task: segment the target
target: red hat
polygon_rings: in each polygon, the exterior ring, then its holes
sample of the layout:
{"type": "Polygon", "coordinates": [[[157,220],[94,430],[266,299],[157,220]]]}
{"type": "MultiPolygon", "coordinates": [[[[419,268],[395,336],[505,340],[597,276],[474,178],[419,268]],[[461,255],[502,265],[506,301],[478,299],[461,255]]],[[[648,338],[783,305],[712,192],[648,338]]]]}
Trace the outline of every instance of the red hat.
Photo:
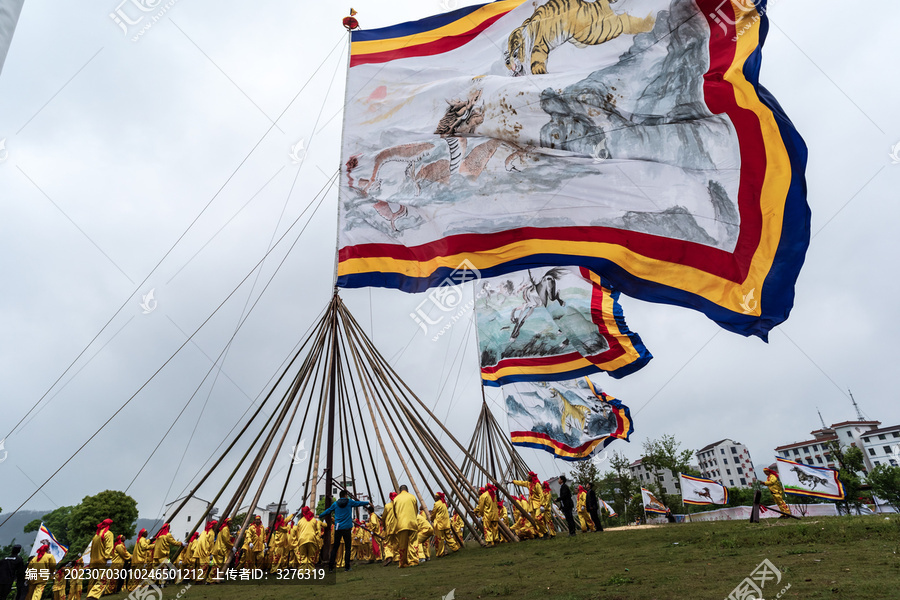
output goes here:
{"type": "Polygon", "coordinates": [[[138,534],[138,540],[142,538],[147,536],[147,530],[143,528],[142,528],[138,534]]]}
{"type": "Polygon", "coordinates": [[[771,474],[777,475],[775,476],[777,477],[778,476],[778,472],[767,467],[763,469],[764,473],[772,475],[771,474]]]}
{"type": "Polygon", "coordinates": [[[222,531],[228,528],[228,525],[230,521],[230,518],[226,518],[219,524],[218,531],[222,531]]]}
{"type": "Polygon", "coordinates": [[[445,494],[442,492],[438,492],[435,494],[436,500],[442,501],[445,505],[447,503],[446,500],[445,494]]]}
{"type": "Polygon", "coordinates": [[[194,541],[199,538],[200,535],[199,532],[194,532],[193,534],[188,541],[189,543],[194,541]]]}
{"type": "Polygon", "coordinates": [[[101,535],[105,533],[110,527],[113,522],[112,519],[105,519],[98,524],[96,534],[101,535]]]}
{"type": "Polygon", "coordinates": [[[392,491],[389,495],[391,501],[395,499],[396,498],[398,494],[397,493],[392,491]]]}
{"type": "Polygon", "coordinates": [[[542,485],[544,490],[549,490],[550,488],[549,482],[548,481],[544,481],[542,485]]]}
{"type": "Polygon", "coordinates": [[[208,522],[207,523],[204,530],[205,531],[209,531],[214,528],[217,524],[217,520],[212,520],[208,522]]]}
{"type": "Polygon", "coordinates": [[[48,552],[50,548],[48,544],[44,544],[38,549],[36,557],[39,562],[44,555],[44,554],[48,552]]]}
{"type": "Polygon", "coordinates": [[[170,524],[166,522],[163,526],[154,537],[154,539],[155,539],[161,536],[164,536],[169,533],[170,528],[170,524]]]}

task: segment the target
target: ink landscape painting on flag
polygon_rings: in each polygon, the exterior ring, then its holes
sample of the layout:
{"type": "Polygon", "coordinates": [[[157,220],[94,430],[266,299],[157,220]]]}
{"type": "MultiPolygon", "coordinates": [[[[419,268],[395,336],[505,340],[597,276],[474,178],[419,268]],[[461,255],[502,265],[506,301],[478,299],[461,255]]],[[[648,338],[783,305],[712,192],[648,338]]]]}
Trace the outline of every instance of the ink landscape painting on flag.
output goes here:
{"type": "Polygon", "coordinates": [[[353,32],[344,126],[340,199],[338,286],[382,286],[417,292],[440,284],[466,259],[486,278],[537,267],[578,266],[602,276],[605,286],[642,299],[690,307],[701,311],[728,330],[763,337],[787,317],[809,237],[809,214],[805,198],[805,147],[787,117],[757,79],[767,23],[758,6],[690,0],[639,0],[622,10],[607,0],[551,0],[544,2],[504,0],[380,29],[353,32]]]}

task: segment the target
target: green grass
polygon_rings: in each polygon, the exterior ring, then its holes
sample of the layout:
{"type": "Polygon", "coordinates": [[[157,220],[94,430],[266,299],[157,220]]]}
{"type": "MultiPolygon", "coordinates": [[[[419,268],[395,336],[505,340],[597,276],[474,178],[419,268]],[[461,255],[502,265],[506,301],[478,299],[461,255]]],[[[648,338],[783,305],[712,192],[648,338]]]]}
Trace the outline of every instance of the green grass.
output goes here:
{"type": "MultiPolygon", "coordinates": [[[[191,587],[181,600],[261,600],[304,597],[325,600],[439,600],[453,589],[457,599],[491,598],[577,600],[723,599],[766,558],[783,574],[780,584],[769,582],[764,589],[764,598],[773,598],[790,583],[783,599],[900,599],[900,516],[807,518],[802,521],[726,522],[675,524],[652,529],[622,528],[573,537],[560,536],[550,541],[536,540],[485,549],[477,547],[406,570],[377,564],[354,566],[351,573],[338,572],[336,585],[314,587],[229,585],[191,587]]],[[[166,600],[174,598],[179,588],[166,588],[166,600]]]]}

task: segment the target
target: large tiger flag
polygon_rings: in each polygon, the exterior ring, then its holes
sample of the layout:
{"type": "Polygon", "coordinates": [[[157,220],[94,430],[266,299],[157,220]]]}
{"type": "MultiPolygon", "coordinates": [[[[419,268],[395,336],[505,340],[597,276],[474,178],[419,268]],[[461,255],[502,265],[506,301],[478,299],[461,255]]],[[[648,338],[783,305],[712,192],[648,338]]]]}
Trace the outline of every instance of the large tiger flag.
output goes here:
{"type": "Polygon", "coordinates": [[[683,503],[687,504],[700,505],[715,504],[724,505],[728,503],[728,492],[726,487],[719,483],[713,480],[690,476],[680,473],[680,486],[683,503]]]}
{"type": "Polygon", "coordinates": [[[777,458],[778,475],[786,493],[797,495],[803,495],[835,500],[844,500],[844,492],[842,484],[835,469],[824,467],[817,467],[779,458],[777,458]]]}
{"type": "Polygon", "coordinates": [[[384,28],[352,32],[345,112],[340,199],[338,286],[383,286],[414,292],[445,284],[461,265],[470,264],[487,278],[525,269],[569,265],[587,267],[625,295],[698,309],[731,331],[762,336],[787,317],[793,303],[795,281],[808,247],[810,214],[806,201],[804,143],[774,98],[759,83],[762,44],[768,30],[766,0],[648,0],[627,6],[607,0],[503,0],[384,28]]]}
{"type": "Polygon", "coordinates": [[[504,395],[513,445],[542,449],[564,460],[571,461],[584,460],[603,449],[615,439],[628,439],[633,430],[629,409],[618,400],[602,392],[585,376],[577,381],[559,382],[517,382],[502,386],[504,395]]]}
{"type": "Polygon", "coordinates": [[[67,547],[58,542],[54,536],[42,521],[38,530],[30,555],[33,556],[37,555],[39,548],[45,544],[49,546],[49,551],[58,563],[61,561],[68,551],[67,547]]]}
{"type": "Polygon", "coordinates": [[[528,270],[493,279],[476,282],[475,312],[483,384],[496,386],[518,381],[555,381],[568,380],[605,370],[616,379],[639,370],[652,358],[638,335],[627,329],[618,300],[619,294],[604,288],[599,276],[583,268],[552,267],[528,270]]]}
{"type": "Polygon", "coordinates": [[[647,489],[642,487],[641,490],[642,501],[645,512],[661,514],[666,514],[668,511],[667,507],[660,501],[647,489]]]}

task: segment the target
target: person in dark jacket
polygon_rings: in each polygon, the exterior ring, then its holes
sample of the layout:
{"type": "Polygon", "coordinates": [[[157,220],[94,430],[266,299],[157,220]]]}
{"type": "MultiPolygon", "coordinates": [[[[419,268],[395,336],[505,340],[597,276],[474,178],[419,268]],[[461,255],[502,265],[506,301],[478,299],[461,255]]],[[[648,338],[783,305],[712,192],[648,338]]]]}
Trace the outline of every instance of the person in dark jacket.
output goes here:
{"type": "Polygon", "coordinates": [[[17,591],[16,600],[20,600],[25,598],[27,588],[26,581],[26,566],[24,560],[20,555],[21,545],[15,544],[11,550],[11,555],[0,561],[0,600],[7,600],[15,582],[17,591]]]}
{"type": "Polygon", "coordinates": [[[586,508],[591,518],[595,525],[596,529],[595,531],[603,531],[600,517],[598,513],[599,509],[599,501],[594,488],[593,483],[590,482],[586,485],[588,490],[586,500],[586,508]]]}
{"type": "Polygon", "coordinates": [[[560,488],[559,496],[557,502],[559,503],[566,520],[570,536],[574,536],[576,527],[573,513],[574,505],[571,490],[567,484],[567,478],[562,474],[559,478],[560,488]]]}
{"type": "Polygon", "coordinates": [[[336,564],[337,554],[342,538],[344,541],[345,557],[344,561],[345,571],[351,571],[351,535],[353,524],[352,508],[372,505],[368,502],[351,500],[347,491],[343,489],[339,495],[339,499],[319,515],[320,520],[329,514],[333,512],[335,516],[335,532],[329,564],[329,571],[333,571],[336,564]]]}

